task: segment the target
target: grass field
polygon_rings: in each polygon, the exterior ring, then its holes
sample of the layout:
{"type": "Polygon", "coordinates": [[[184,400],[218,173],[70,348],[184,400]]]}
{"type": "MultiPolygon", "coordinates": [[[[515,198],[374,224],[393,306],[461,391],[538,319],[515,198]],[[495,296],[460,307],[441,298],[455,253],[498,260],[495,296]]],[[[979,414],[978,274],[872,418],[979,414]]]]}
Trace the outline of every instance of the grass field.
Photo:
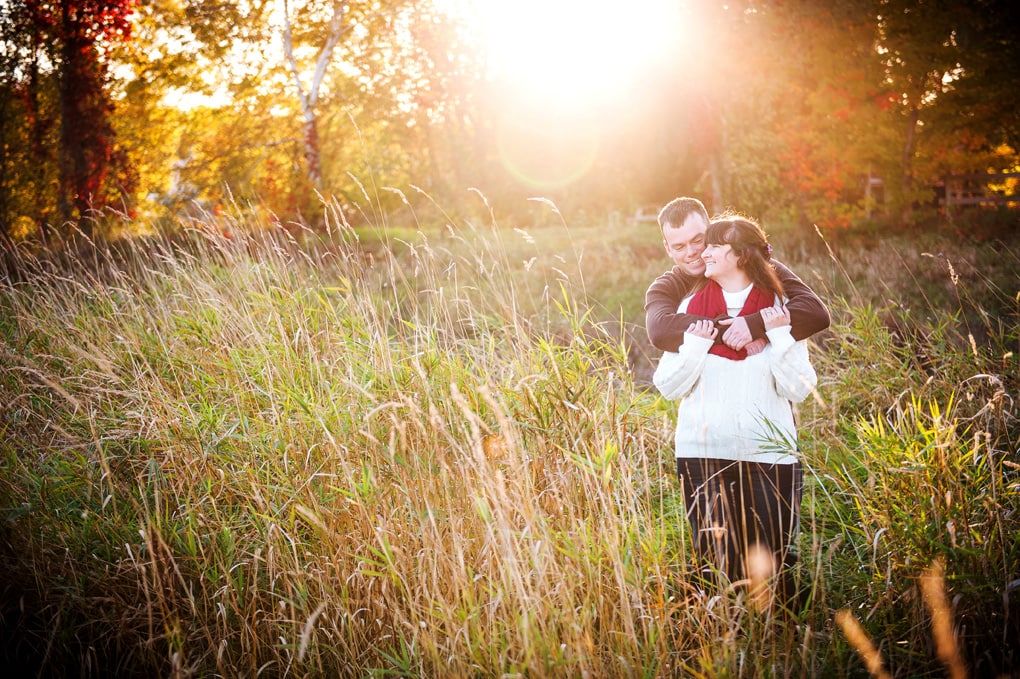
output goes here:
{"type": "Polygon", "coordinates": [[[779,233],[775,250],[830,304],[834,325],[814,342],[819,391],[800,408],[802,453],[807,473],[798,573],[813,595],[807,610],[791,619],[751,605],[740,590],[703,594],[696,585],[672,463],[672,409],[647,384],[656,355],[643,336],[643,289],[667,265],[654,226],[568,226],[562,219],[530,230],[445,216],[403,231],[356,231],[334,220],[326,234],[246,228],[243,221],[198,220],[184,234],[77,252],[56,262],[24,253],[9,261],[0,290],[0,603],[4,665],[46,675],[131,676],[808,676],[1000,676],[1020,671],[1020,429],[1017,422],[1020,252],[1015,241],[973,245],[935,235],[877,242],[779,233]]]}

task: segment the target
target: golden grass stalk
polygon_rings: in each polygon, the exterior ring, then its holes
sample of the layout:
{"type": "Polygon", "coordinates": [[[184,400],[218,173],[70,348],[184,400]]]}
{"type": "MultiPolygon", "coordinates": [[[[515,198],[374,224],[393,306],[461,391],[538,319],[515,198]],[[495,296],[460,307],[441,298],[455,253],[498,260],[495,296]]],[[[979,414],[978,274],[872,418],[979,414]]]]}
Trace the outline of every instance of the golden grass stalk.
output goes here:
{"type": "Polygon", "coordinates": [[[770,584],[776,572],[774,555],[767,549],[757,544],[749,548],[747,560],[747,570],[749,581],[749,600],[751,604],[761,611],[767,610],[771,608],[774,593],[770,584]]]}
{"type": "Polygon", "coordinates": [[[946,666],[952,679],[965,679],[967,672],[959,650],[952,623],[952,617],[944,590],[944,570],[941,561],[936,561],[921,575],[920,584],[925,604],[932,618],[932,632],[939,658],[946,666]]]}
{"type": "Polygon", "coordinates": [[[835,619],[847,638],[864,660],[867,668],[873,677],[880,679],[891,679],[891,675],[886,671],[881,654],[856,618],[847,608],[836,612],[835,619]]]}

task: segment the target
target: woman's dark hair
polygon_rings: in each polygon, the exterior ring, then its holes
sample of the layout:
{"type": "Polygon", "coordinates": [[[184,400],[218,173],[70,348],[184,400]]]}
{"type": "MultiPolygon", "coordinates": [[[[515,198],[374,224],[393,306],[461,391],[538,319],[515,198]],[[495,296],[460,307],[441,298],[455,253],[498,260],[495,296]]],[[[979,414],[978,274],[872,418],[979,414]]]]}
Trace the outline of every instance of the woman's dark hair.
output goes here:
{"type": "Polygon", "coordinates": [[[773,292],[783,299],[785,293],[771,262],[771,247],[764,232],[758,224],[748,219],[731,217],[711,222],[705,234],[705,245],[714,245],[729,244],[738,258],[737,266],[749,276],[753,284],[773,292]]]}

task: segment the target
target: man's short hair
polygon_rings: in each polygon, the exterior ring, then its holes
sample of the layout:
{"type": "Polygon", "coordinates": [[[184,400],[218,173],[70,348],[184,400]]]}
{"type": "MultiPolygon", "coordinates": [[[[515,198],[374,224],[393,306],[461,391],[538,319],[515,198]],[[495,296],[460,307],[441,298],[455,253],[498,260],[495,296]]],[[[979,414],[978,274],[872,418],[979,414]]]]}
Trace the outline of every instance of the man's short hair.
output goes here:
{"type": "Polygon", "coordinates": [[[707,210],[702,202],[696,198],[686,197],[678,197],[669,202],[660,211],[657,218],[661,229],[668,225],[677,228],[683,225],[687,218],[693,214],[699,214],[704,220],[706,225],[710,223],[710,219],[707,210]]]}

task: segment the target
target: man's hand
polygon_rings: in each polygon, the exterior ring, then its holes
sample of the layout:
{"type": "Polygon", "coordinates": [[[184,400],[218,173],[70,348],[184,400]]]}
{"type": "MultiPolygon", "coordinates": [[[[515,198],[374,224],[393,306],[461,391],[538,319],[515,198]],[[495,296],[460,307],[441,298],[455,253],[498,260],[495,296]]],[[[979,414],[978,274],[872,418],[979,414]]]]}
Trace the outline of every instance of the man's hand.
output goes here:
{"type": "Polygon", "coordinates": [[[768,340],[765,338],[759,338],[745,345],[744,350],[748,356],[752,356],[762,352],[768,345],[768,340]]]}
{"type": "Polygon", "coordinates": [[[718,332],[712,320],[700,320],[690,324],[686,331],[686,332],[698,337],[709,339],[714,339],[718,332]]]}
{"type": "Polygon", "coordinates": [[[738,351],[745,348],[753,339],[745,318],[741,317],[720,320],[719,325],[728,326],[722,336],[723,343],[732,349],[738,351]]]}
{"type": "Polygon", "coordinates": [[[791,325],[790,317],[788,309],[785,306],[781,308],[777,307],[770,307],[761,310],[761,314],[766,330],[772,329],[786,325],[791,325]]]}

